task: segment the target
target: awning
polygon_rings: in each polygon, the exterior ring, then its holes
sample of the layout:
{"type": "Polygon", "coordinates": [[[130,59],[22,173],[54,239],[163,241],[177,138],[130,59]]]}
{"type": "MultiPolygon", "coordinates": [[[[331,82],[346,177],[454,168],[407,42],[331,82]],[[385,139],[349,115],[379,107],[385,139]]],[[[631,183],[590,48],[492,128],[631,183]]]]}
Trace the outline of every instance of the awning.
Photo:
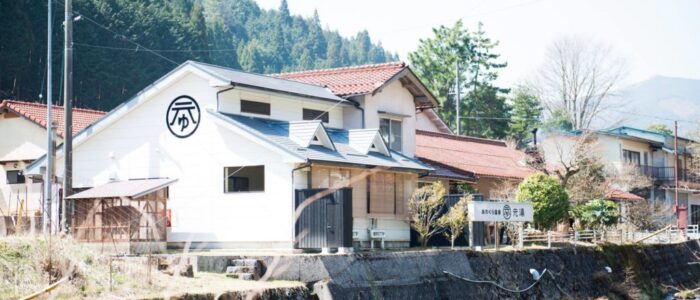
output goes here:
{"type": "Polygon", "coordinates": [[[65,199],[84,199],[107,198],[120,198],[124,197],[129,198],[137,198],[168,186],[177,181],[177,179],[159,178],[161,179],[146,179],[123,181],[112,182],[86,190],[68,197],[65,199]]]}

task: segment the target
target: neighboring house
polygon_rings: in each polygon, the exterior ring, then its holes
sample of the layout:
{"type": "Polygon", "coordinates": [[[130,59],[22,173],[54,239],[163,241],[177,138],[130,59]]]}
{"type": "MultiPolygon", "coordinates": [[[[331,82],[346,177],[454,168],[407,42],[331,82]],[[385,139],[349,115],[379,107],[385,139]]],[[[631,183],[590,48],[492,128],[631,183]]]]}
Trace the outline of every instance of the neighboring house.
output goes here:
{"type": "Polygon", "coordinates": [[[460,192],[458,186],[467,183],[487,199],[496,199],[504,197],[505,189],[511,188],[518,184],[525,178],[535,172],[525,164],[526,156],[523,152],[510,148],[502,141],[419,130],[416,131],[417,149],[416,156],[425,163],[435,168],[437,172],[420,180],[427,182],[441,179],[451,194],[460,192]]]}
{"type": "MultiPolygon", "coordinates": [[[[88,219],[92,211],[104,212],[104,216],[131,213],[156,216],[155,236],[136,227],[137,235],[147,241],[166,241],[169,246],[182,247],[189,243],[194,247],[259,248],[291,249],[304,233],[295,228],[296,217],[295,194],[315,188],[350,188],[352,192],[352,211],[341,211],[351,215],[355,242],[365,247],[369,246],[369,230],[381,231],[385,244],[390,247],[408,247],[410,239],[406,200],[417,186],[418,178],[433,170],[414,159],[416,110],[432,108],[437,102],[405,64],[395,63],[264,76],[196,62],[186,62],[161,78],[84,131],[77,134],[74,140],[74,187],[92,188],[72,196],[79,210],[73,222],[73,235],[81,241],[129,241],[134,239],[121,231],[114,235],[114,228],[144,225],[143,217],[130,226],[116,219],[99,226],[88,219]],[[159,217],[167,214],[167,230],[159,217]],[[77,203],[87,203],[82,210],[77,203]],[[156,203],[149,208],[144,203],[156,203]]],[[[41,160],[27,168],[28,173],[37,174],[45,161],[41,160]]],[[[60,174],[63,155],[59,148],[56,159],[60,174]]],[[[330,209],[323,218],[333,218],[330,209]]]]}
{"type": "MultiPolygon", "coordinates": [[[[586,132],[596,138],[592,151],[599,153],[602,162],[608,167],[607,171],[614,175],[623,172],[630,172],[625,168],[631,168],[652,179],[653,184],[646,189],[638,191],[632,191],[649,200],[656,201],[661,201],[669,206],[675,204],[675,188],[674,137],[671,135],[628,127],[620,127],[615,129],[586,132]]],[[[686,147],[693,141],[686,138],[678,137],[678,157],[679,201],[681,226],[686,219],[691,224],[700,224],[700,197],[696,194],[700,189],[700,177],[694,176],[692,170],[692,157],[686,147]]],[[[568,161],[573,154],[571,149],[577,138],[581,137],[584,132],[576,131],[575,132],[555,133],[548,134],[542,139],[541,146],[543,150],[546,162],[553,167],[560,165],[560,161],[568,161]]],[[[625,187],[617,187],[622,191],[631,192],[625,187]]]]}
{"type": "MultiPolygon", "coordinates": [[[[42,209],[42,187],[41,182],[34,182],[25,178],[21,172],[27,165],[46,153],[47,145],[47,122],[46,118],[47,108],[45,104],[12,100],[3,100],[0,104],[0,152],[0,216],[15,216],[22,206],[23,215],[33,216],[42,209]]],[[[73,112],[73,127],[74,133],[85,128],[105,114],[104,112],[75,108],[73,112]]],[[[53,106],[53,119],[56,123],[57,143],[61,143],[64,135],[64,112],[63,107],[53,106]]]]}

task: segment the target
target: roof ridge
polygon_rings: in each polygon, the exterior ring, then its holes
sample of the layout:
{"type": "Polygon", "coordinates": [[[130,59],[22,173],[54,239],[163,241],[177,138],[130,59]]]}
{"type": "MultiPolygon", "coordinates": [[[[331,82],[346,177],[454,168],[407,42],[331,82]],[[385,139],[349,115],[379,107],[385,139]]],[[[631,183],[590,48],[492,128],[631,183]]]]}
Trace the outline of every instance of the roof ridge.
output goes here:
{"type": "MultiPolygon", "coordinates": [[[[29,105],[37,107],[45,107],[48,105],[38,102],[34,102],[18,100],[5,99],[4,98],[0,104],[0,105],[13,104],[29,105]]],[[[102,114],[106,114],[106,112],[87,108],[77,108],[75,107],[71,109],[74,111],[80,111],[90,113],[102,114]]],[[[57,105],[53,104],[51,108],[57,108],[63,110],[64,106],[57,105]]]]}
{"type": "Polygon", "coordinates": [[[378,63],[373,64],[357,65],[348,66],[333,68],[327,68],[306,70],[300,71],[287,72],[273,73],[268,75],[279,78],[279,76],[290,75],[313,74],[334,71],[334,72],[341,71],[346,71],[362,69],[383,67],[390,66],[399,65],[403,67],[407,66],[406,62],[400,61],[394,61],[390,62],[378,63]]]}
{"type": "Polygon", "coordinates": [[[419,130],[417,128],[416,133],[419,134],[441,137],[457,140],[467,141],[493,145],[497,146],[501,146],[507,148],[507,143],[501,140],[483,138],[470,136],[450,134],[434,132],[431,131],[419,130]]]}
{"type": "Polygon", "coordinates": [[[211,67],[219,68],[231,71],[245,73],[251,75],[282,80],[299,84],[307,85],[311,86],[324,88],[330,91],[330,89],[326,86],[312,83],[293,80],[286,78],[282,78],[274,76],[274,74],[264,74],[246,71],[244,70],[223,66],[191,60],[188,60],[186,63],[203,65],[211,67]]]}

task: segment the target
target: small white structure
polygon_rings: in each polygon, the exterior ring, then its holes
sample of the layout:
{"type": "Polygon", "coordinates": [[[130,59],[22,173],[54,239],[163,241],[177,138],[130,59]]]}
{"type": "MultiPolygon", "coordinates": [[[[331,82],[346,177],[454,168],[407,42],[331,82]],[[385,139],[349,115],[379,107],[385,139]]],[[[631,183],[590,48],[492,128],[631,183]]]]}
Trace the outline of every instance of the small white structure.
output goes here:
{"type": "MultiPolygon", "coordinates": [[[[47,132],[46,105],[37,103],[13,100],[3,100],[0,104],[0,235],[12,232],[19,221],[25,227],[29,226],[36,216],[41,216],[43,196],[43,190],[41,181],[35,181],[24,176],[23,169],[29,164],[46,153],[47,143],[47,132]]],[[[73,112],[74,118],[73,127],[76,131],[84,128],[104,115],[104,112],[75,108],[73,112]]],[[[61,143],[63,135],[63,107],[54,106],[54,120],[56,124],[57,143],[61,143]]],[[[58,207],[54,207],[54,211],[58,211],[58,207]]]]}
{"type": "MultiPolygon", "coordinates": [[[[406,65],[400,64],[326,70],[322,72],[372,71],[376,68],[394,68],[383,78],[375,78],[368,91],[346,94],[315,84],[304,83],[292,77],[303,73],[280,74],[276,77],[259,75],[196,62],[186,62],[158,80],[87,129],[77,134],[74,140],[74,187],[93,188],[112,182],[159,178],[178,179],[167,188],[167,242],[169,247],[244,248],[274,248],[291,249],[299,233],[295,232],[295,190],[315,188],[352,188],[353,229],[358,233],[357,240],[364,248],[369,246],[369,229],[386,231],[385,243],[389,247],[408,246],[410,239],[405,202],[417,185],[417,177],[432,170],[414,159],[416,107],[432,107],[436,102],[406,65]]],[[[27,168],[26,173],[38,174],[45,160],[41,159],[27,168]]],[[[63,154],[60,148],[57,154],[58,174],[63,164],[63,154]]]]}

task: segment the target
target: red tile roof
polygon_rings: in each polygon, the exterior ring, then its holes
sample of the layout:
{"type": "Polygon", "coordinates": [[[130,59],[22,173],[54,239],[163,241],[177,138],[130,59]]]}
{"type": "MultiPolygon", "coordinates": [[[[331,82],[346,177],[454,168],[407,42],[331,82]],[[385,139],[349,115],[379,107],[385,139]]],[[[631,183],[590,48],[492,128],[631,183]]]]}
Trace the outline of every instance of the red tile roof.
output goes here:
{"type": "Polygon", "coordinates": [[[324,86],[328,88],[335,94],[339,96],[348,96],[372,93],[378,88],[407,67],[405,63],[401,62],[391,62],[387,63],[346,67],[330,69],[322,69],[288,73],[274,74],[270,76],[286,79],[324,86]]]}
{"type": "Polygon", "coordinates": [[[607,198],[611,200],[626,201],[637,201],[644,200],[644,198],[634,194],[615,189],[611,189],[606,195],[606,199],[607,198]]]}
{"type": "MultiPolygon", "coordinates": [[[[30,102],[11,100],[3,100],[0,103],[0,110],[9,110],[20,115],[45,128],[46,127],[47,108],[45,104],[30,102]]],[[[73,108],[73,134],[75,134],[105,115],[105,112],[87,109],[77,108],[73,108]]],[[[57,126],[57,135],[63,137],[64,129],[64,107],[54,105],[52,108],[52,120],[56,122],[57,126]]]]}
{"type": "Polygon", "coordinates": [[[506,143],[501,141],[439,133],[416,130],[416,156],[420,159],[439,162],[465,171],[474,173],[481,177],[491,177],[523,179],[535,172],[524,164],[526,153],[507,147],[506,143]]]}

